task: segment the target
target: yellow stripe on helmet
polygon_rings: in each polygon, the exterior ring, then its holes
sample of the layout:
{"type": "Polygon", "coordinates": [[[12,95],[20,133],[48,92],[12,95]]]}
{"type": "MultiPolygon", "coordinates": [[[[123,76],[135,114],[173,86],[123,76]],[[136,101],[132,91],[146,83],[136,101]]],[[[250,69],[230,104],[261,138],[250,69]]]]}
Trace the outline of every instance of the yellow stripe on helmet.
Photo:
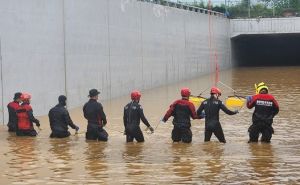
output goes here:
{"type": "Polygon", "coordinates": [[[258,93],[263,89],[269,90],[268,89],[268,88],[264,82],[260,82],[262,83],[257,84],[259,85],[255,84],[255,85],[256,94],[260,94],[258,93]]]}

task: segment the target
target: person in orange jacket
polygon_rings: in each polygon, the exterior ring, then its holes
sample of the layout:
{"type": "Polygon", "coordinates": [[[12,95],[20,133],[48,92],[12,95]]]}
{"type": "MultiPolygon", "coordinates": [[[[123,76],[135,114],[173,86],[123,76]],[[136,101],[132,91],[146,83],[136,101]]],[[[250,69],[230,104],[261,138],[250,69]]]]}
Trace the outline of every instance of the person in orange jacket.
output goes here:
{"type": "Polygon", "coordinates": [[[274,132],[272,125],[274,116],[278,114],[279,110],[279,106],[277,102],[274,97],[270,94],[268,93],[269,89],[265,83],[262,82],[257,85],[255,83],[256,92],[257,94],[253,96],[248,96],[246,97],[247,101],[247,107],[250,109],[254,107],[255,107],[255,109],[252,118],[252,124],[249,128],[248,130],[249,134],[249,143],[252,142],[258,142],[259,134],[262,133],[261,142],[269,143],[271,139],[274,132]]]}
{"type": "Polygon", "coordinates": [[[36,136],[37,134],[37,133],[33,126],[33,122],[35,123],[37,127],[41,127],[40,126],[39,120],[34,117],[33,115],[33,111],[31,105],[30,106],[31,95],[27,93],[22,93],[21,97],[20,97],[22,102],[23,102],[16,110],[18,122],[18,128],[16,132],[16,135],[19,136],[36,136]]]}
{"type": "Polygon", "coordinates": [[[200,119],[199,118],[196,113],[194,104],[190,102],[189,101],[189,97],[191,94],[190,90],[187,88],[183,88],[182,87],[181,92],[182,99],[177,100],[173,103],[171,104],[169,109],[166,113],[162,120],[162,122],[166,122],[172,115],[174,117],[173,122],[174,127],[172,131],[172,138],[173,142],[179,142],[181,141],[185,143],[189,143],[192,142],[192,132],[190,128],[191,127],[191,123],[190,118],[196,119],[200,119]]]}

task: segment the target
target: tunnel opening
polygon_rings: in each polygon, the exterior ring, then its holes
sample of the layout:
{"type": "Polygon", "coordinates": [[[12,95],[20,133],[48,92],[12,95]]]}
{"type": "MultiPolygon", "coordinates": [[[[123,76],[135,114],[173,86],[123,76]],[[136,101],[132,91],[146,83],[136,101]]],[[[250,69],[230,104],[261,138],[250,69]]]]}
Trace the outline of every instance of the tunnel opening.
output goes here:
{"type": "Polygon", "coordinates": [[[291,33],[289,34],[258,34],[240,35],[231,39],[232,57],[235,66],[241,67],[272,66],[300,66],[300,33],[291,33]]]}

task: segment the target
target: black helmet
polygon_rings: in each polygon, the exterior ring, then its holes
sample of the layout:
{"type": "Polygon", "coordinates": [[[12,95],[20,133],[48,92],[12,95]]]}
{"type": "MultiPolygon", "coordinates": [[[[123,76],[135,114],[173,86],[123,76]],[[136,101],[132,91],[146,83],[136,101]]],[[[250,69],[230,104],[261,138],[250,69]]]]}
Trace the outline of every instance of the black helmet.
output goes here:
{"type": "Polygon", "coordinates": [[[20,98],[22,94],[21,92],[17,92],[14,94],[14,98],[13,99],[15,100],[20,99],[20,98]]]}
{"type": "Polygon", "coordinates": [[[62,95],[61,94],[58,98],[58,102],[61,103],[67,102],[65,101],[67,100],[66,96],[62,95]]]}

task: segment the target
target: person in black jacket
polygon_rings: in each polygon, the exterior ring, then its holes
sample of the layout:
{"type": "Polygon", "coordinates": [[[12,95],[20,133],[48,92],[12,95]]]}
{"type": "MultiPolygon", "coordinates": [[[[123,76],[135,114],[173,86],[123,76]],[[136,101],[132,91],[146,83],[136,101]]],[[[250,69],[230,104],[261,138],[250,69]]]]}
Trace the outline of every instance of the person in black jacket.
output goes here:
{"type": "Polygon", "coordinates": [[[125,106],[124,109],[124,113],[123,120],[125,129],[126,139],[127,142],[133,142],[134,138],[137,142],[144,142],[144,137],[142,132],[140,128],[140,120],[144,121],[143,122],[153,134],[154,130],[150,125],[148,121],[144,115],[142,106],[139,103],[140,98],[142,94],[138,91],[134,91],[131,93],[131,97],[132,101],[125,106]]]}
{"type": "Polygon", "coordinates": [[[21,99],[21,97],[22,93],[20,92],[16,92],[18,93],[15,93],[14,97],[12,102],[11,102],[7,105],[9,116],[9,120],[7,125],[8,127],[8,131],[11,132],[16,132],[17,128],[18,122],[16,111],[20,105],[21,99]]]}
{"type": "Polygon", "coordinates": [[[198,117],[196,113],[194,104],[190,102],[189,101],[189,97],[191,93],[189,89],[187,88],[183,88],[182,87],[181,92],[182,99],[177,100],[173,103],[171,104],[169,109],[166,113],[162,120],[162,122],[166,122],[172,115],[174,117],[173,122],[174,127],[172,131],[172,138],[173,142],[179,142],[181,141],[185,143],[191,143],[192,141],[192,132],[190,128],[191,127],[191,123],[190,118],[195,119],[199,119],[202,117],[198,117]]]}
{"type": "Polygon", "coordinates": [[[248,130],[249,134],[249,143],[252,142],[258,142],[259,134],[262,133],[261,142],[269,143],[271,139],[274,132],[272,125],[273,121],[273,118],[278,114],[279,110],[279,106],[277,102],[274,97],[270,94],[268,94],[268,88],[265,83],[261,82],[256,86],[255,84],[257,94],[253,96],[248,96],[247,99],[247,107],[250,109],[254,107],[255,107],[255,109],[252,118],[252,124],[249,128],[248,130]]]}
{"type": "Polygon", "coordinates": [[[238,113],[238,111],[232,111],[227,108],[223,103],[223,102],[218,99],[221,95],[221,91],[218,88],[215,87],[211,88],[211,97],[208,99],[202,102],[200,106],[197,111],[197,115],[203,115],[203,111],[204,109],[205,119],[205,136],[204,140],[205,142],[210,141],[213,132],[215,136],[216,136],[219,141],[219,142],[226,143],[225,137],[219,120],[219,109],[223,110],[226,114],[233,115],[238,113]]]}
{"type": "Polygon", "coordinates": [[[89,96],[90,98],[88,102],[83,106],[83,110],[84,116],[87,120],[88,122],[86,135],[86,139],[89,140],[94,140],[107,141],[108,139],[108,133],[103,128],[107,123],[106,116],[103,110],[101,103],[97,102],[98,98],[98,94],[100,94],[97,89],[91,89],[89,92],[89,96]]]}
{"type": "Polygon", "coordinates": [[[50,135],[51,138],[62,138],[70,136],[70,132],[68,130],[68,126],[76,130],[76,134],[79,129],[79,127],[74,124],[70,117],[68,110],[65,108],[66,104],[66,100],[67,100],[66,96],[62,95],[61,94],[58,98],[58,103],[55,107],[51,108],[48,115],[52,132],[50,135]]]}

